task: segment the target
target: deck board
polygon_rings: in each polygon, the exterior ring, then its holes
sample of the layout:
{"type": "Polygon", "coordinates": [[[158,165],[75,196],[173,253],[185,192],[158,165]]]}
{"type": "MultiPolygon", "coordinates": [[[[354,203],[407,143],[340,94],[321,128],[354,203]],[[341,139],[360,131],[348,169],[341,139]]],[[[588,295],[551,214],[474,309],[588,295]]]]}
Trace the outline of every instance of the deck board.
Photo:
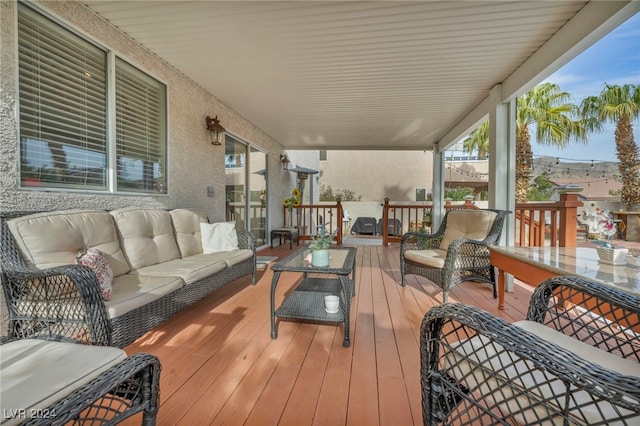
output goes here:
{"type": "MultiPolygon", "coordinates": [[[[271,339],[269,305],[272,271],[268,268],[260,272],[257,286],[252,286],[248,277],[240,278],[171,318],[126,348],[128,354],[142,351],[156,354],[162,363],[160,408],[157,425],[229,424],[234,425],[420,425],[422,421],[419,367],[419,329],[425,311],[442,301],[442,291],[423,277],[407,276],[407,287],[400,286],[399,245],[382,246],[360,245],[356,256],[356,296],[352,298],[350,348],[343,348],[343,329],[342,325],[278,320],[278,339],[271,339]]],[[[505,311],[499,311],[490,287],[473,283],[462,283],[450,292],[450,301],[473,304],[511,321],[524,318],[531,287],[516,283],[514,293],[507,293],[505,311]]],[[[299,281],[302,274],[282,272],[276,293],[276,304],[280,303],[299,281]]],[[[283,257],[291,253],[286,246],[261,251],[261,255],[283,257]]],[[[139,415],[125,423],[139,423],[139,415]]]]}

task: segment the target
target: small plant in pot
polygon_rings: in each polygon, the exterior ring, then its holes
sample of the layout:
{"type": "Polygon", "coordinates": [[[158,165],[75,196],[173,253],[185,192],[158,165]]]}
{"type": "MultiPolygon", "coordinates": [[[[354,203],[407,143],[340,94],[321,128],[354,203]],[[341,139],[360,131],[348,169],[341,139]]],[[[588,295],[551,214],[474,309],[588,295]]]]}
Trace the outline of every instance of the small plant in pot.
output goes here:
{"type": "Polygon", "coordinates": [[[311,253],[312,258],[311,261],[312,265],[321,267],[329,265],[329,254],[328,250],[338,230],[334,230],[331,234],[327,232],[325,226],[320,226],[316,235],[313,239],[309,246],[312,252],[311,253]]]}

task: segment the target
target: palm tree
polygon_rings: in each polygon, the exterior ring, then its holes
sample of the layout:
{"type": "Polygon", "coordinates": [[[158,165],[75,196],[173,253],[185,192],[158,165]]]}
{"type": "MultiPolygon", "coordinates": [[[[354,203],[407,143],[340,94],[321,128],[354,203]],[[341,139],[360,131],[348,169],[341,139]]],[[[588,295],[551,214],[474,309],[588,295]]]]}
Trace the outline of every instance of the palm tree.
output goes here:
{"type": "Polygon", "coordinates": [[[583,143],[588,143],[588,132],[598,129],[599,125],[598,121],[581,119],[579,114],[580,110],[577,105],[570,103],[571,97],[567,92],[562,91],[557,84],[549,83],[544,83],[535,87],[517,99],[516,112],[516,203],[522,203],[527,201],[527,194],[532,167],[532,149],[530,139],[530,127],[535,125],[535,136],[538,143],[564,148],[572,141],[583,143]]]}
{"type": "Polygon", "coordinates": [[[467,138],[463,140],[463,150],[468,153],[472,155],[474,151],[477,151],[479,157],[486,157],[489,147],[489,123],[490,122],[486,121],[473,131],[470,134],[467,138]]]}
{"type": "MultiPolygon", "coordinates": [[[[532,167],[532,149],[530,139],[530,127],[535,125],[536,131],[535,135],[538,143],[549,144],[563,149],[573,140],[583,143],[589,142],[587,136],[588,132],[599,128],[599,121],[579,118],[579,107],[569,102],[571,97],[567,92],[563,92],[558,85],[551,83],[544,83],[535,87],[517,99],[516,130],[516,202],[523,203],[527,201],[527,195],[532,167]]],[[[471,153],[475,148],[480,155],[488,150],[489,132],[489,122],[484,122],[463,141],[464,150],[471,153]]]]}
{"type": "Polygon", "coordinates": [[[581,112],[584,117],[602,122],[616,122],[615,139],[617,156],[619,161],[619,170],[622,182],[621,201],[626,204],[640,203],[640,155],[638,146],[634,140],[632,122],[640,116],[640,86],[631,84],[621,85],[610,85],[606,84],[599,96],[592,96],[584,99],[581,105],[581,112]]]}

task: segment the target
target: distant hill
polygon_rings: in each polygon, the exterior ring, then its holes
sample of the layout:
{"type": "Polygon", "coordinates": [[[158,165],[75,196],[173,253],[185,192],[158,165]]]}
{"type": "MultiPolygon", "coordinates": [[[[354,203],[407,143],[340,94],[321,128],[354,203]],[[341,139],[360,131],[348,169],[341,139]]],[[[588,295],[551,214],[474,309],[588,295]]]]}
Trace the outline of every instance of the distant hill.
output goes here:
{"type": "Polygon", "coordinates": [[[565,179],[571,178],[592,179],[600,179],[604,178],[615,179],[618,174],[618,162],[567,162],[564,160],[559,160],[554,157],[537,157],[533,159],[534,167],[534,177],[548,171],[550,177],[565,179]]]}
{"type": "Polygon", "coordinates": [[[534,171],[532,177],[533,178],[545,172],[549,173],[549,180],[558,186],[572,184],[580,186],[584,188],[580,195],[585,199],[597,199],[601,200],[610,199],[617,199],[618,197],[611,195],[611,191],[620,191],[622,184],[616,179],[618,175],[618,162],[593,162],[571,162],[559,161],[554,157],[539,157],[534,159],[534,171]]]}

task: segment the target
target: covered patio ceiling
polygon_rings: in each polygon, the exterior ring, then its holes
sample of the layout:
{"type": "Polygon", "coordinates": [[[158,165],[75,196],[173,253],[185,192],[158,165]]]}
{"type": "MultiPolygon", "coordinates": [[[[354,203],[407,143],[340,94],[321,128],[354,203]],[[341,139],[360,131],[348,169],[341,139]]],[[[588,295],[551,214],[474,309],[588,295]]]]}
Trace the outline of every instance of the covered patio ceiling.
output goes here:
{"type": "Polygon", "coordinates": [[[240,1],[86,1],[89,7],[218,98],[289,149],[353,149],[431,150],[436,142],[443,150],[490,113],[486,100],[495,84],[501,84],[504,98],[512,98],[529,89],[639,10],[639,1],[380,1],[376,2],[240,1]]]}

